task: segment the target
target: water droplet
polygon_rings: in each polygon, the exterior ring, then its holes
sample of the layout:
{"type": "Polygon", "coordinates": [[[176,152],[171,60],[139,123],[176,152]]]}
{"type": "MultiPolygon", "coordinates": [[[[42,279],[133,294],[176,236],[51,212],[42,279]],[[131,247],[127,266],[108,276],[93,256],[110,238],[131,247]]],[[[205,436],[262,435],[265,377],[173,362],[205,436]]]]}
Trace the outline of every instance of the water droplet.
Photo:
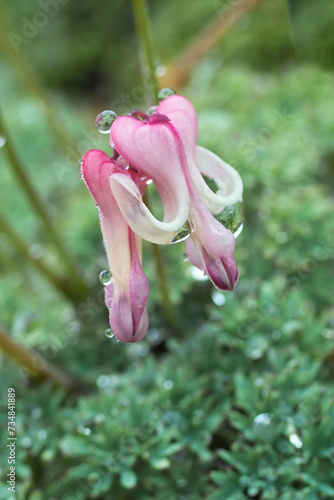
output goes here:
{"type": "Polygon", "coordinates": [[[157,106],[151,106],[146,112],[147,116],[151,116],[153,113],[157,111],[157,106]]]}
{"type": "Polygon", "coordinates": [[[157,67],[155,72],[157,77],[159,77],[159,78],[163,76],[167,73],[167,69],[166,66],[162,65],[161,65],[157,67]]]}
{"type": "Polygon", "coordinates": [[[188,258],[187,252],[186,254],[185,252],[181,254],[181,259],[186,262],[186,261],[190,260],[188,258]]]}
{"type": "Polygon", "coordinates": [[[173,384],[174,385],[172,380],[166,380],[163,384],[163,388],[167,390],[169,390],[173,388],[173,384]]]}
{"type": "Polygon", "coordinates": [[[215,305],[220,306],[221,306],[226,303],[226,299],[225,295],[217,290],[216,290],[214,291],[213,291],[211,296],[213,301],[215,305]]]}
{"type": "Polygon", "coordinates": [[[158,95],[158,101],[160,102],[167,98],[168,97],[172,95],[175,95],[176,93],[175,91],[169,88],[165,88],[161,90],[160,91],[158,95]]]}
{"type": "Polygon", "coordinates": [[[112,276],[110,272],[111,271],[105,270],[100,273],[99,278],[100,282],[105,286],[110,284],[112,280],[112,276]]]}
{"type": "Polygon", "coordinates": [[[209,279],[207,275],[202,271],[196,267],[195,266],[191,266],[188,271],[193,278],[198,281],[206,281],[209,279]]]}
{"type": "Polygon", "coordinates": [[[189,234],[190,234],[189,227],[188,223],[186,222],[178,231],[175,235],[170,243],[171,244],[179,243],[179,242],[183,241],[188,238],[189,234]]]}
{"type": "Polygon", "coordinates": [[[220,213],[214,216],[217,220],[233,233],[235,238],[240,235],[243,228],[244,222],[243,206],[243,202],[237,202],[236,204],[225,207],[220,213]]]}
{"type": "Polygon", "coordinates": [[[289,435],[289,440],[292,445],[299,449],[302,448],[303,444],[301,440],[297,434],[294,433],[289,435]]]}
{"type": "Polygon", "coordinates": [[[95,204],[95,208],[99,208],[98,204],[96,202],[95,204]]]}
{"type": "Polygon", "coordinates": [[[0,135],[0,148],[4,146],[6,143],[6,138],[2,135],[0,135]]]}
{"type": "Polygon", "coordinates": [[[109,329],[106,329],[105,333],[106,337],[110,338],[114,337],[114,334],[111,328],[107,328],[109,329]]]}
{"type": "Polygon", "coordinates": [[[260,335],[257,335],[250,338],[249,339],[246,344],[246,348],[245,352],[246,356],[253,360],[261,359],[267,350],[268,346],[268,342],[266,338],[260,335]]]}
{"type": "Polygon", "coordinates": [[[110,144],[109,144],[112,149],[116,148],[115,147],[115,145],[113,141],[111,140],[110,139],[110,144]]]}
{"type": "Polygon", "coordinates": [[[269,439],[273,437],[274,426],[273,423],[273,415],[269,413],[263,413],[256,416],[253,423],[253,431],[257,438],[263,441],[267,441],[269,439]]]}
{"type": "Polygon", "coordinates": [[[110,110],[105,110],[98,115],[95,122],[96,126],[100,133],[104,134],[108,134],[110,132],[112,124],[116,120],[117,116],[115,112],[110,110]]]}
{"type": "Polygon", "coordinates": [[[152,179],[148,179],[146,182],[147,185],[149,185],[154,181],[152,179]]]}
{"type": "Polygon", "coordinates": [[[117,167],[121,170],[128,170],[129,168],[129,163],[124,157],[120,156],[119,156],[116,161],[116,163],[117,167]]]}
{"type": "Polygon", "coordinates": [[[42,440],[46,439],[47,435],[47,431],[43,429],[42,429],[38,431],[37,436],[38,438],[42,440]]]}
{"type": "Polygon", "coordinates": [[[90,435],[91,433],[91,429],[89,428],[85,428],[84,431],[85,436],[86,435],[90,435]]]}

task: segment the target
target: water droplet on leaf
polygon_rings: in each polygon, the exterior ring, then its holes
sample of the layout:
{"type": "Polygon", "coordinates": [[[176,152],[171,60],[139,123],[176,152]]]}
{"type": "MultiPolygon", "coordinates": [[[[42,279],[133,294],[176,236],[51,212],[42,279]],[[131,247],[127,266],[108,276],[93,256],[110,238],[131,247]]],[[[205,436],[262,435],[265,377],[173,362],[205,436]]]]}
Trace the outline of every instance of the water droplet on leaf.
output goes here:
{"type": "Polygon", "coordinates": [[[115,112],[110,110],[105,110],[98,115],[95,122],[96,126],[100,133],[104,134],[108,134],[110,132],[112,124],[116,120],[117,116],[115,112]]]}
{"type": "Polygon", "coordinates": [[[253,431],[257,438],[263,440],[261,441],[266,441],[273,437],[274,432],[273,415],[269,413],[263,413],[256,416],[254,420],[253,427],[253,431]]]}
{"type": "Polygon", "coordinates": [[[112,280],[112,276],[110,272],[111,271],[105,270],[100,273],[99,278],[100,282],[105,286],[110,284],[112,280]]]}
{"type": "Polygon", "coordinates": [[[186,262],[186,261],[190,260],[188,258],[187,252],[186,254],[185,252],[181,254],[181,259],[186,262]]]}
{"type": "Polygon", "coordinates": [[[233,233],[235,238],[240,235],[243,228],[244,222],[243,206],[243,202],[237,202],[236,204],[225,207],[220,213],[214,216],[217,220],[233,233]]]}
{"type": "Polygon", "coordinates": [[[0,148],[4,146],[6,143],[6,138],[2,135],[0,133],[0,148]]]}
{"type": "Polygon", "coordinates": [[[172,95],[175,95],[176,93],[175,91],[169,88],[165,88],[161,90],[160,91],[158,95],[158,101],[160,102],[167,98],[168,97],[172,95]]]}

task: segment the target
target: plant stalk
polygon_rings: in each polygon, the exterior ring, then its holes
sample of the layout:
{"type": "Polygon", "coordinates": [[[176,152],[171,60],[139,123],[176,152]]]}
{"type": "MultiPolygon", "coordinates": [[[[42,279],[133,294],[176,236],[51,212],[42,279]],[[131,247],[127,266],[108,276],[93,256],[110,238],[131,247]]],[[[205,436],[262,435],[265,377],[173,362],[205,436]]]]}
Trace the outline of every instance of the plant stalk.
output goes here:
{"type": "Polygon", "coordinates": [[[18,180],[36,214],[37,214],[43,224],[45,233],[49,239],[57,249],[62,260],[70,273],[71,279],[78,290],[78,294],[81,298],[88,294],[88,289],[82,278],[74,260],[68,251],[60,236],[54,228],[54,224],[45,207],[43,202],[28,175],[27,170],[22,163],[16,152],[13,144],[5,128],[0,111],[0,134],[4,137],[6,141],[2,148],[7,155],[11,169],[18,180]]]}
{"type": "Polygon", "coordinates": [[[70,147],[75,149],[75,145],[73,141],[58,119],[56,111],[50,101],[49,97],[43,87],[34,73],[26,63],[20,54],[16,46],[16,50],[11,43],[7,33],[7,28],[5,22],[6,13],[3,5],[0,5],[0,45],[8,59],[19,75],[22,78],[32,95],[36,96],[43,105],[46,115],[47,122],[52,129],[57,140],[61,147],[66,150],[70,147]]]}
{"type": "Polygon", "coordinates": [[[138,39],[144,61],[142,68],[142,74],[144,83],[148,78],[148,99],[152,98],[157,99],[159,91],[159,85],[156,72],[155,55],[154,47],[146,0],[132,0],[133,9],[138,39]]]}
{"type": "Polygon", "coordinates": [[[48,361],[35,351],[27,348],[17,341],[13,339],[9,333],[4,327],[0,325],[0,349],[17,363],[26,369],[37,379],[47,379],[69,390],[72,390],[80,392],[88,392],[89,390],[88,386],[80,379],[64,371],[48,361]]]}
{"type": "Polygon", "coordinates": [[[40,259],[36,259],[31,256],[29,249],[24,241],[13,229],[2,214],[0,212],[0,232],[4,233],[9,239],[11,243],[23,260],[28,262],[50,282],[54,285],[56,289],[62,293],[65,297],[75,303],[79,303],[85,297],[78,295],[77,287],[73,289],[73,284],[52,270],[40,259]]]}

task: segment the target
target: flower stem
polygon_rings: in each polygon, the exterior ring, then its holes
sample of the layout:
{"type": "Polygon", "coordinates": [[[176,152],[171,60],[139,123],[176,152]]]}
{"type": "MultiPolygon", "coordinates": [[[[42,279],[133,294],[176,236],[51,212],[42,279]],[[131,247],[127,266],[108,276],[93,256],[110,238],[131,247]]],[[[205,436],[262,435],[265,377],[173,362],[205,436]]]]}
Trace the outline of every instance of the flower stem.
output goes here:
{"type": "Polygon", "coordinates": [[[24,82],[29,91],[42,102],[45,111],[47,122],[53,131],[55,137],[62,148],[66,150],[69,148],[75,148],[74,142],[71,138],[58,119],[57,111],[56,111],[51,103],[48,95],[41,84],[38,79],[20,54],[17,48],[15,50],[7,35],[8,30],[5,23],[6,12],[2,4],[0,7],[0,45],[2,48],[4,53],[12,65],[24,82]]]}
{"type": "Polygon", "coordinates": [[[88,393],[90,388],[80,379],[64,371],[44,358],[37,352],[27,348],[11,337],[11,336],[4,327],[0,325],[0,349],[19,364],[31,373],[35,377],[41,379],[47,379],[69,390],[73,391],[88,393]]]}
{"type": "Polygon", "coordinates": [[[153,95],[153,99],[157,99],[159,88],[158,79],[156,73],[155,54],[151,29],[146,2],[146,0],[132,0],[134,14],[137,33],[144,63],[142,66],[143,70],[143,81],[146,82],[146,77],[148,80],[148,92],[150,99],[153,95]]]}
{"type": "Polygon", "coordinates": [[[45,232],[49,239],[58,250],[61,258],[66,266],[70,274],[72,283],[75,283],[75,287],[78,291],[78,295],[82,297],[88,294],[88,289],[81,276],[76,264],[68,252],[60,236],[55,230],[53,222],[46,209],[39,195],[30,179],[24,166],[17,155],[13,144],[4,126],[1,113],[0,111],[0,133],[6,141],[2,148],[7,155],[11,169],[22,187],[32,207],[40,219],[44,227],[45,232]]]}
{"type": "Polygon", "coordinates": [[[72,283],[61,276],[56,272],[55,272],[40,259],[36,259],[31,256],[29,249],[23,239],[18,235],[7,221],[5,217],[0,213],[0,232],[4,233],[23,260],[29,262],[34,267],[68,299],[75,303],[78,303],[86,297],[75,287],[73,287],[72,283]]]}
{"type": "MultiPolygon", "coordinates": [[[[156,73],[155,56],[152,36],[146,0],[132,0],[133,9],[137,33],[138,38],[142,53],[141,55],[144,62],[142,65],[142,76],[144,84],[148,83],[147,101],[148,106],[152,104],[152,98],[156,103],[159,91],[159,85],[156,73]]],[[[161,306],[167,323],[170,328],[174,330],[177,328],[176,321],[176,317],[170,294],[161,251],[159,246],[151,243],[151,251],[155,264],[156,274],[161,300],[161,306]]],[[[149,203],[147,193],[145,195],[145,204],[149,209],[149,203]]]]}

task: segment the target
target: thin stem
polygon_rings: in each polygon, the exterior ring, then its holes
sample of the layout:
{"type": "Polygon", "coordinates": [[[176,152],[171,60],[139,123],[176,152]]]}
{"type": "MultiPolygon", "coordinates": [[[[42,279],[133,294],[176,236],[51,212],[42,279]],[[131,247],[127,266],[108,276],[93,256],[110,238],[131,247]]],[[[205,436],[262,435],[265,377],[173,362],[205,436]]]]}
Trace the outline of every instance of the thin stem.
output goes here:
{"type": "Polygon", "coordinates": [[[75,145],[73,141],[58,119],[58,115],[52,104],[50,104],[49,96],[47,94],[34,73],[26,63],[19,52],[18,47],[14,48],[8,36],[5,21],[5,17],[6,13],[3,5],[0,5],[0,45],[11,63],[20,76],[24,81],[26,86],[34,96],[36,96],[42,103],[46,113],[47,122],[54,132],[55,137],[62,148],[66,150],[70,147],[75,149],[75,145]]]}
{"type": "Polygon", "coordinates": [[[16,361],[20,365],[30,372],[34,377],[41,379],[48,379],[55,383],[68,389],[83,392],[88,392],[89,390],[88,386],[80,379],[62,370],[58,367],[48,361],[35,351],[27,348],[12,338],[8,331],[4,327],[0,325],[0,349],[7,355],[16,361]]]}
{"type": "Polygon", "coordinates": [[[145,0],[132,0],[134,14],[138,39],[142,52],[145,63],[143,70],[143,81],[147,77],[151,93],[155,99],[157,98],[159,91],[158,79],[156,73],[155,54],[151,29],[146,2],[145,0]]]}
{"type": "Polygon", "coordinates": [[[0,111],[0,134],[5,138],[6,142],[2,148],[7,155],[11,169],[22,187],[31,205],[43,224],[46,235],[58,250],[61,258],[67,267],[72,279],[75,283],[81,296],[87,294],[88,290],[86,285],[83,281],[75,262],[70,255],[61,238],[56,231],[52,220],[48,213],[44,204],[28,175],[27,170],[16,153],[14,146],[4,126],[1,113],[0,111]]]}
{"type": "Polygon", "coordinates": [[[82,295],[78,295],[78,290],[71,285],[72,284],[52,270],[40,259],[34,259],[31,255],[25,241],[17,234],[6,220],[4,216],[0,212],[0,232],[3,232],[9,239],[11,243],[23,260],[27,261],[55,286],[65,297],[76,303],[77,303],[84,298],[82,295]]]}
{"type": "MultiPolygon", "coordinates": [[[[145,64],[143,68],[143,77],[144,83],[147,75],[149,87],[149,97],[153,97],[156,101],[159,91],[159,86],[156,71],[153,42],[147,7],[145,0],[132,0],[137,33],[145,64]]],[[[177,329],[175,311],[171,299],[160,247],[151,243],[151,251],[155,264],[157,280],[161,298],[161,306],[166,320],[170,328],[177,329]]],[[[146,205],[149,209],[149,204],[147,192],[144,199],[146,205]]]]}

